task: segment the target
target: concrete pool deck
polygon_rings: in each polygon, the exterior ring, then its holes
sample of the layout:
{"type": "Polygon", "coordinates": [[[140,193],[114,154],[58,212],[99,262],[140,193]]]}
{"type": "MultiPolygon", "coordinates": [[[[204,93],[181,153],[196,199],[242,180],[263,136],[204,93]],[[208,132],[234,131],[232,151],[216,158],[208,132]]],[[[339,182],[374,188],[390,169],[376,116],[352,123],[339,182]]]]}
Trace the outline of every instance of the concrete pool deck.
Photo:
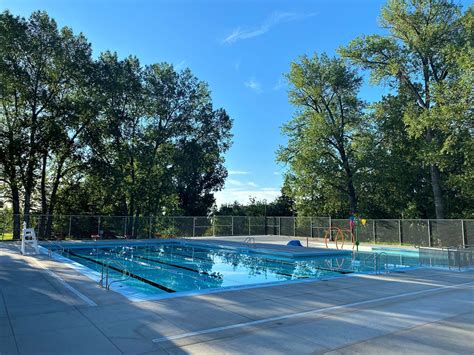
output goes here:
{"type": "Polygon", "coordinates": [[[472,339],[474,334],[474,271],[453,272],[431,269],[420,269],[384,275],[369,275],[222,292],[152,301],[131,302],[117,293],[102,289],[85,276],[45,255],[23,257],[11,243],[0,243],[0,354],[184,354],[188,353],[205,354],[240,353],[263,354],[292,354],[406,353],[472,354],[474,350],[472,339]]]}

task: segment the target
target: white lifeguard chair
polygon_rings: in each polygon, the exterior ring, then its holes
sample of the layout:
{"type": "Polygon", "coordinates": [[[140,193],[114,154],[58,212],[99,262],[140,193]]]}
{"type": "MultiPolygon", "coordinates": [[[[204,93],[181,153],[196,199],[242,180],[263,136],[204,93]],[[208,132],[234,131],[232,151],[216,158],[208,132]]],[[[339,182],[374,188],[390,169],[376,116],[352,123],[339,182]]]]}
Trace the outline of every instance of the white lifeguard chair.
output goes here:
{"type": "Polygon", "coordinates": [[[21,242],[21,252],[24,256],[26,253],[26,248],[28,244],[31,245],[37,255],[39,252],[38,245],[35,230],[32,228],[26,228],[26,222],[24,222],[23,225],[22,235],[21,242]]]}

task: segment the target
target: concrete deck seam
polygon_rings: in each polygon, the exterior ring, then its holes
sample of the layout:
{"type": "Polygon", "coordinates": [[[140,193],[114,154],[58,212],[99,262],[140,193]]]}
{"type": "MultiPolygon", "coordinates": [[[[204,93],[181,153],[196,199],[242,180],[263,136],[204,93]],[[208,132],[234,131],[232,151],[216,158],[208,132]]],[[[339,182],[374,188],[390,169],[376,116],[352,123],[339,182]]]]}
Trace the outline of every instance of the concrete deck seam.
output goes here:
{"type": "Polygon", "coordinates": [[[8,320],[13,337],[15,344],[16,349],[18,354],[20,354],[20,353],[16,337],[15,333],[10,317],[4,298],[3,294],[0,290],[0,295],[2,299],[2,302],[5,308],[5,310],[8,320]]]}
{"type": "Polygon", "coordinates": [[[125,354],[124,353],[113,341],[113,340],[104,333],[87,315],[82,312],[80,308],[76,308],[79,313],[95,328],[114,346],[121,354],[125,354]]]}
{"type": "Polygon", "coordinates": [[[275,321],[299,317],[330,311],[341,309],[350,308],[356,306],[379,302],[422,294],[445,290],[474,284],[474,281],[470,282],[434,288],[389,296],[346,304],[308,311],[295,313],[281,316],[267,318],[243,323],[239,323],[226,326],[210,328],[198,331],[190,332],[172,336],[152,339],[152,342],[158,343],[168,341],[181,339],[201,335],[219,332],[226,330],[246,327],[268,323],[275,321]]]}
{"type": "Polygon", "coordinates": [[[351,347],[357,344],[361,344],[376,340],[377,339],[385,337],[389,335],[395,335],[422,327],[432,324],[436,324],[450,319],[455,318],[463,314],[469,314],[474,312],[466,312],[468,313],[461,312],[453,316],[453,315],[433,321],[428,322],[405,328],[392,332],[383,334],[366,339],[362,341],[356,342],[342,346],[342,347],[333,348],[323,354],[351,347]]]}
{"type": "Polygon", "coordinates": [[[32,258],[32,259],[36,265],[37,264],[41,269],[43,271],[48,275],[58,281],[62,286],[75,295],[88,305],[92,307],[94,307],[98,305],[91,299],[70,285],[63,279],[58,275],[50,270],[42,264],[39,260],[32,258]]]}

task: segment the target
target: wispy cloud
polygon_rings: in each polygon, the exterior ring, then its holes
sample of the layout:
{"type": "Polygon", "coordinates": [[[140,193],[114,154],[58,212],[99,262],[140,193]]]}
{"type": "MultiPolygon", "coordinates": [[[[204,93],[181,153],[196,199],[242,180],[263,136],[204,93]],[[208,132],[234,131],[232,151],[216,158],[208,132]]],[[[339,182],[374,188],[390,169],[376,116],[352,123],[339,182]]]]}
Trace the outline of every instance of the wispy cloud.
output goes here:
{"type": "Polygon", "coordinates": [[[241,63],[241,59],[239,59],[235,62],[234,67],[234,69],[237,71],[239,71],[241,63]]]}
{"type": "Polygon", "coordinates": [[[253,77],[250,78],[250,79],[244,82],[244,85],[249,88],[255,92],[259,94],[263,92],[262,86],[260,82],[259,82],[253,77]]]}
{"type": "Polygon", "coordinates": [[[229,179],[226,181],[228,185],[233,186],[233,188],[238,187],[259,187],[257,186],[259,185],[252,181],[247,182],[238,180],[236,179],[229,179]]]}
{"type": "Polygon", "coordinates": [[[316,15],[316,13],[309,13],[305,14],[303,13],[281,12],[275,12],[269,16],[261,25],[250,28],[237,28],[232,31],[222,42],[224,44],[231,44],[241,40],[244,40],[260,36],[270,31],[274,27],[280,24],[284,23],[293,22],[305,19],[316,15]]]}
{"type": "Polygon", "coordinates": [[[176,71],[182,70],[186,68],[187,64],[186,60],[181,60],[181,61],[175,64],[174,65],[175,70],[178,70],[176,71]]]}
{"type": "Polygon", "coordinates": [[[249,203],[249,198],[254,197],[258,200],[265,200],[268,202],[275,200],[281,194],[280,190],[276,188],[266,187],[267,188],[253,189],[237,189],[227,188],[221,191],[215,192],[216,204],[219,206],[223,204],[234,203],[232,202],[237,201],[240,203],[245,204],[249,203]]]}
{"type": "Polygon", "coordinates": [[[282,76],[281,75],[278,79],[277,83],[273,86],[273,90],[277,91],[281,89],[286,87],[287,86],[287,82],[285,78],[282,76]]]}
{"type": "Polygon", "coordinates": [[[244,183],[238,180],[232,179],[228,179],[227,182],[230,185],[239,186],[243,186],[244,184],[244,183]]]}
{"type": "Polygon", "coordinates": [[[229,170],[228,173],[230,175],[247,175],[251,173],[248,171],[233,170],[229,170]]]}

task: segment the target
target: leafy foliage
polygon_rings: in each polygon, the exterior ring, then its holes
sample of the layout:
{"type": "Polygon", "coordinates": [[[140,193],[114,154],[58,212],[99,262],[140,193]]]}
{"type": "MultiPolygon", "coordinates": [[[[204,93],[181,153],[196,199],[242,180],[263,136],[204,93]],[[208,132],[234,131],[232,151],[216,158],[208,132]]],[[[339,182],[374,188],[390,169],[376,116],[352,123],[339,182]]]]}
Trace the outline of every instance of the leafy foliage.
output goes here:
{"type": "MultiPolygon", "coordinates": [[[[3,12],[0,17],[0,166],[2,189],[6,189],[15,214],[23,213],[26,221],[31,212],[38,211],[44,214],[63,213],[103,213],[132,215],[169,213],[176,211],[187,214],[206,214],[214,202],[213,192],[222,188],[227,172],[223,165],[223,154],[230,146],[232,121],[223,109],[214,109],[207,84],[197,79],[188,68],[178,73],[170,64],[164,63],[142,66],[136,56],[120,59],[112,52],[102,53],[97,60],[92,60],[91,47],[83,35],[75,35],[70,28],[59,29],[54,21],[44,12],[34,12],[28,20],[3,12]]],[[[49,233],[50,221],[46,221],[40,232],[49,233]]],[[[16,224],[15,235],[19,233],[19,219],[16,224]]]]}
{"type": "Polygon", "coordinates": [[[362,79],[340,59],[321,54],[321,56],[314,55],[311,59],[303,55],[297,63],[293,63],[287,78],[292,86],[289,93],[290,102],[299,108],[293,120],[283,127],[283,131],[289,138],[288,146],[280,148],[278,160],[290,165],[291,175],[287,177],[286,188],[290,190],[299,211],[306,213],[317,211],[326,214],[334,214],[341,209],[347,213],[358,210],[358,197],[354,187],[354,174],[359,167],[355,150],[362,129],[364,104],[356,97],[362,79]]]}
{"type": "MultiPolygon", "coordinates": [[[[443,218],[446,214],[446,204],[452,192],[448,182],[450,174],[454,172],[465,157],[462,151],[455,153],[447,147],[453,147],[452,142],[457,139],[452,136],[466,137],[465,116],[461,113],[454,118],[452,107],[447,100],[449,92],[453,93],[453,85],[459,85],[462,81],[462,57],[466,58],[468,65],[472,66],[472,8],[462,15],[460,7],[450,0],[389,0],[382,9],[380,23],[389,33],[385,36],[377,35],[363,36],[354,40],[345,48],[340,49],[341,54],[362,68],[370,71],[373,82],[386,81],[395,87],[402,86],[410,91],[418,107],[413,106],[404,112],[404,119],[409,135],[415,138],[424,137],[425,141],[419,151],[425,165],[429,166],[433,199],[437,218],[443,218]],[[453,160],[453,154],[460,157],[453,160]]],[[[468,100],[461,100],[458,104],[457,111],[465,111],[472,122],[472,112],[468,100]]],[[[472,100],[471,87],[467,89],[472,100]]],[[[472,77],[472,69],[468,75],[472,77]]]]}
{"type": "Polygon", "coordinates": [[[463,13],[458,5],[448,0],[388,0],[381,12],[380,22],[387,34],[360,36],[338,51],[348,62],[335,58],[329,60],[326,56],[304,57],[292,64],[288,77],[292,87],[288,99],[297,109],[295,117],[283,127],[283,133],[289,137],[288,145],[279,150],[278,159],[289,166],[284,189],[295,201],[298,212],[303,215],[317,215],[328,214],[344,216],[351,210],[357,210],[371,218],[406,217],[420,218],[471,217],[474,209],[473,188],[473,86],[473,11],[471,7],[463,13]],[[371,83],[389,85],[393,92],[372,106],[364,107],[357,98],[359,74],[348,66],[353,65],[370,72],[371,83]],[[336,116],[330,102],[337,97],[352,119],[341,125],[341,109],[336,116]],[[341,84],[347,86],[343,95],[339,94],[341,84]],[[353,195],[348,181],[353,185],[353,195]]]}

